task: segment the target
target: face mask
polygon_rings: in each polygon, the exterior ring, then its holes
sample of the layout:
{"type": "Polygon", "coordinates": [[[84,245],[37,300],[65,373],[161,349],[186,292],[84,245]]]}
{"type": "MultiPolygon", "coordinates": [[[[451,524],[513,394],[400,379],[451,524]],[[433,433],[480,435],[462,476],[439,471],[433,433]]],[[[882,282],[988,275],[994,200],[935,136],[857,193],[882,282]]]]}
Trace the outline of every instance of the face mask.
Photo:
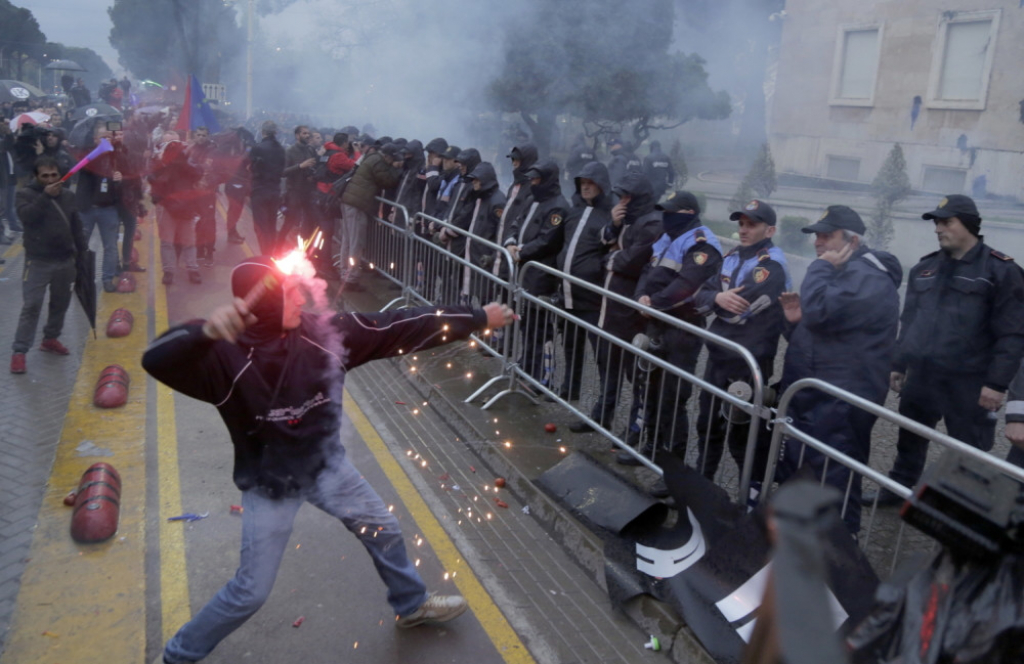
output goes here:
{"type": "Polygon", "coordinates": [[[700,215],[693,213],[670,212],[663,212],[663,227],[665,232],[672,236],[677,235],[680,233],[700,215]]]}

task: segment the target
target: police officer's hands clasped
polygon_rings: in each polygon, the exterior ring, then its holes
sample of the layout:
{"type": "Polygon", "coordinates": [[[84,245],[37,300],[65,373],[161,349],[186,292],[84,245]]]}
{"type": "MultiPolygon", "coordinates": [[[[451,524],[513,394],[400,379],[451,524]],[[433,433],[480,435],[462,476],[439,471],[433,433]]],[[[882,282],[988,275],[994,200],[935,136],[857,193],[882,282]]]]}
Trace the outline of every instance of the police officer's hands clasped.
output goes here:
{"type": "Polygon", "coordinates": [[[203,325],[202,330],[207,337],[213,340],[223,340],[234,343],[242,332],[250,325],[254,324],[257,319],[250,311],[244,300],[240,298],[235,298],[233,303],[219,307],[213,311],[203,325]]]}
{"type": "Polygon", "coordinates": [[[983,387],[980,394],[978,404],[986,410],[994,412],[998,410],[1002,405],[1005,393],[997,391],[991,388],[983,387]]]}
{"type": "Polygon", "coordinates": [[[506,305],[495,302],[491,302],[483,307],[487,317],[488,328],[493,330],[501,328],[511,324],[517,317],[512,309],[506,305]]]}
{"type": "MultiPolygon", "coordinates": [[[[638,302],[642,305],[649,307],[651,306],[651,299],[648,295],[643,295],[638,298],[638,302]]],[[[641,315],[648,318],[651,316],[645,312],[641,312],[641,315]]]]}
{"type": "Polygon", "coordinates": [[[896,372],[890,372],[890,389],[897,394],[901,393],[904,386],[906,377],[904,373],[896,372]]]}
{"type": "Polygon", "coordinates": [[[750,303],[737,293],[744,290],[745,286],[739,287],[718,293],[715,297],[715,302],[718,306],[727,311],[734,314],[740,315],[748,311],[750,307],[750,303]]]}

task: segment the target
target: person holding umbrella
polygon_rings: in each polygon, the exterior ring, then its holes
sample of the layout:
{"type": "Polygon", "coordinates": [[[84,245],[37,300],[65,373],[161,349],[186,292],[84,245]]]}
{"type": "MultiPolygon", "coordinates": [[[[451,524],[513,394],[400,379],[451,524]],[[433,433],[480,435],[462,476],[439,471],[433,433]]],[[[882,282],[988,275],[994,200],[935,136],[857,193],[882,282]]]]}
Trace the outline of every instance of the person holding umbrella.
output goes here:
{"type": "Polygon", "coordinates": [[[26,354],[33,344],[38,321],[46,294],[49,289],[49,307],[40,350],[60,355],[68,355],[69,351],[59,340],[66,312],[70,303],[76,272],[76,257],[84,255],[87,249],[80,219],[75,204],[75,196],[63,187],[59,164],[54,158],[45,156],[39,158],[34,164],[34,181],[17,192],[17,212],[24,228],[23,237],[25,260],[22,282],[23,302],[14,342],[10,368],[11,373],[26,374],[26,354]]]}

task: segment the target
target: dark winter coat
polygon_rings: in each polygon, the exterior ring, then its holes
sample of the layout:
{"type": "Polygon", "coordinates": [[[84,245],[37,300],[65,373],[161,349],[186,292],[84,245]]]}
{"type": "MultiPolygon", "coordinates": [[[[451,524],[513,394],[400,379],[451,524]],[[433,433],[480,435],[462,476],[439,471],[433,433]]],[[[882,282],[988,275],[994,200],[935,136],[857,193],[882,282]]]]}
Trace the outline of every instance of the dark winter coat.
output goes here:
{"type": "Polygon", "coordinates": [[[618,186],[627,173],[633,172],[638,173],[643,173],[643,162],[630,150],[623,148],[614,153],[608,165],[609,174],[613,187],[618,186]]]}
{"type": "Polygon", "coordinates": [[[575,178],[581,176],[583,168],[587,166],[589,163],[597,161],[597,154],[585,141],[581,141],[574,144],[570,149],[566,164],[566,169],[568,177],[575,178]]]}
{"type": "MultiPolygon", "coordinates": [[[[107,152],[94,159],[78,173],[78,181],[76,189],[76,205],[78,210],[85,211],[95,207],[108,207],[116,205],[120,202],[122,183],[113,181],[113,177],[115,157],[113,153],[107,152]]],[[[84,157],[95,146],[91,146],[80,156],[84,157]]]]}
{"type": "Polygon", "coordinates": [[[24,229],[22,236],[26,258],[32,260],[62,261],[73,257],[86,249],[82,225],[75,206],[75,196],[65,187],[57,198],[45,194],[43,184],[34,179],[29,185],[17,191],[16,206],[18,217],[24,229]]]}
{"type": "Polygon", "coordinates": [[[667,190],[672,187],[676,178],[676,173],[670,158],[662,152],[660,148],[652,145],[651,153],[643,159],[643,170],[652,184],[655,199],[660,200],[667,190]]]}
{"type": "MultiPolygon", "coordinates": [[[[605,276],[605,259],[611,247],[602,240],[602,230],[612,222],[610,211],[614,201],[607,169],[604,164],[592,160],[585,165],[575,178],[576,192],[573,198],[573,205],[564,222],[564,243],[557,259],[557,267],[564,272],[594,285],[602,286],[605,276]],[[594,181],[601,189],[601,194],[588,205],[580,196],[580,181],[584,178],[594,181]]],[[[559,292],[559,300],[564,308],[574,311],[596,311],[600,309],[602,298],[597,292],[578,286],[571,285],[567,280],[563,280],[559,292]]]]}
{"type": "Polygon", "coordinates": [[[319,159],[314,146],[297,142],[287,148],[285,153],[286,163],[283,173],[286,192],[290,197],[294,196],[307,197],[311,195],[315,188],[315,177],[316,170],[315,166],[303,169],[299,165],[308,159],[319,159]]]}
{"type": "Polygon", "coordinates": [[[910,272],[896,360],[893,368],[897,372],[938,370],[947,374],[985,374],[985,386],[1003,393],[1018,370],[1024,350],[1024,273],[1012,259],[979,241],[961,260],[954,260],[943,250],[925,256],[910,272]]]}
{"type": "Polygon", "coordinates": [[[250,150],[250,166],[252,194],[257,195],[276,196],[280,194],[281,180],[285,166],[286,158],[284,149],[274,136],[266,136],[250,150]]]}
{"type": "MultiPolygon", "coordinates": [[[[553,160],[547,160],[534,166],[542,173],[541,182],[537,185],[531,185],[531,196],[525,210],[509,229],[504,245],[520,245],[519,262],[521,266],[532,260],[554,267],[562,247],[564,236],[563,220],[567,217],[570,206],[561,193],[559,167],[553,160]]],[[[557,277],[536,269],[528,269],[521,283],[526,291],[534,295],[552,295],[557,289],[560,281],[557,277]]]]}

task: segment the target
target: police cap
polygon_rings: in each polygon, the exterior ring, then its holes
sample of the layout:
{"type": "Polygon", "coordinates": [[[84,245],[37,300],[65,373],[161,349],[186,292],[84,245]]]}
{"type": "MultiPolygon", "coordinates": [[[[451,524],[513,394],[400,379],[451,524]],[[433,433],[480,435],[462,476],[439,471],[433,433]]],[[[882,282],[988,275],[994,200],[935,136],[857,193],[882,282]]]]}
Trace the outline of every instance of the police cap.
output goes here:
{"type": "Polygon", "coordinates": [[[670,193],[662,202],[655,206],[656,210],[671,212],[677,212],[681,210],[691,210],[695,213],[699,214],[701,210],[696,196],[690,192],[681,190],[670,193]]]}
{"type": "Polygon", "coordinates": [[[816,223],[801,229],[804,233],[831,233],[836,230],[843,230],[862,235],[866,232],[866,227],[860,215],[850,207],[842,205],[834,205],[828,207],[825,212],[816,223]]]}
{"type": "Polygon", "coordinates": [[[730,220],[735,221],[739,220],[741,216],[746,216],[753,220],[773,226],[777,224],[776,214],[774,210],[768,203],[758,200],[752,200],[744,206],[742,210],[732,212],[730,216],[730,220]]]}

